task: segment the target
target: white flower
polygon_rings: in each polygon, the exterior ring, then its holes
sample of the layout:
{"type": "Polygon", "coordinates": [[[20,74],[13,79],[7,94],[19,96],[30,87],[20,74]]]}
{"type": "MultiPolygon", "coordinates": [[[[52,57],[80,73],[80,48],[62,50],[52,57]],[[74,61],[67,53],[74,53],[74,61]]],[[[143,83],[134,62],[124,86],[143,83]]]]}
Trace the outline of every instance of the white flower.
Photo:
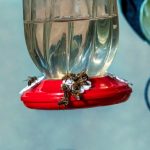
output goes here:
{"type": "Polygon", "coordinates": [[[69,79],[67,80],[63,80],[63,82],[62,83],[69,86],[70,90],[74,82],[74,81],[69,79]]]}
{"type": "Polygon", "coordinates": [[[84,90],[89,90],[91,87],[91,82],[89,81],[87,81],[88,85],[84,85],[82,86],[84,90]]]}
{"type": "Polygon", "coordinates": [[[69,79],[67,80],[66,80],[65,84],[67,85],[71,85],[75,82],[74,81],[69,79]]]}
{"type": "Polygon", "coordinates": [[[80,91],[80,93],[84,93],[85,90],[83,86],[81,86],[80,91]]]}

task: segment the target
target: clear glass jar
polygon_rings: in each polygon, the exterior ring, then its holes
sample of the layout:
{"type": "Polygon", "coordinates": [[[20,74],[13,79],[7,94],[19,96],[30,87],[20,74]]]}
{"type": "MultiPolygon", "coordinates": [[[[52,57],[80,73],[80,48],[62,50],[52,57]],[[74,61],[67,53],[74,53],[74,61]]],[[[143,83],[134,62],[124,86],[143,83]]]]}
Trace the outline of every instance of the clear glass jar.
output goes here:
{"type": "Polygon", "coordinates": [[[119,29],[118,19],[117,6],[116,0],[23,0],[24,25],[25,37],[28,50],[31,57],[33,61],[40,71],[44,73],[47,78],[55,79],[56,78],[60,79],[66,74],[71,72],[74,73],[78,73],[82,71],[86,71],[89,76],[103,76],[106,72],[112,61],[116,52],[116,48],[118,43],[119,29]]]}

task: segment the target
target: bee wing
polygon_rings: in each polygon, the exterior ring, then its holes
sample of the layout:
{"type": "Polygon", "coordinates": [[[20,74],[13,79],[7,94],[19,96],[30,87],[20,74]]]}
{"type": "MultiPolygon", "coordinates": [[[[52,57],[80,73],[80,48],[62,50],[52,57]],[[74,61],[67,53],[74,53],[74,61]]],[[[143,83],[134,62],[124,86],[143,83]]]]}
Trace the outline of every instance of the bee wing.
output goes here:
{"type": "Polygon", "coordinates": [[[28,81],[33,77],[29,76],[28,75],[27,79],[23,80],[24,81],[28,81]]]}

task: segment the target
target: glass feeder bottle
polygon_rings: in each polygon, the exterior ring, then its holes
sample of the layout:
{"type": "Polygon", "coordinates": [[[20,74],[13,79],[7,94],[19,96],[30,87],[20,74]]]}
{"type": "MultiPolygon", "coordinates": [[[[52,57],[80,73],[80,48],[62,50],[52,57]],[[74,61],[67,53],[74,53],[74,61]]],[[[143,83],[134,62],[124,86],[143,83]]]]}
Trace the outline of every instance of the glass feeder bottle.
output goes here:
{"type": "Polygon", "coordinates": [[[29,91],[24,92],[21,99],[26,103],[35,103],[40,101],[41,105],[40,106],[34,105],[27,106],[31,108],[48,109],[57,109],[60,107],[56,104],[62,95],[61,86],[61,79],[67,74],[72,73],[77,74],[83,71],[91,78],[92,86],[91,90],[85,92],[80,101],[75,99],[72,100],[72,105],[68,106],[67,109],[90,107],[102,105],[107,105],[120,102],[117,100],[109,102],[101,99],[104,90],[106,93],[105,99],[112,96],[114,97],[119,93],[114,93],[110,96],[106,91],[112,90],[114,87],[118,89],[122,86],[126,89],[124,94],[126,98],[119,100],[124,101],[130,96],[131,89],[128,84],[116,78],[107,75],[107,69],[111,64],[116,52],[119,36],[119,28],[117,6],[116,0],[23,0],[24,27],[26,44],[30,55],[34,63],[37,67],[45,76],[44,80],[28,90],[29,91]],[[55,105],[56,106],[51,106],[50,98],[55,105]],[[97,92],[101,94],[94,97],[97,92]],[[56,89],[52,91],[51,86],[56,89]],[[47,106],[44,102],[50,103],[47,106]],[[91,101],[88,101],[88,96],[91,101]],[[87,100],[87,103],[82,102],[87,100]],[[90,102],[93,100],[94,104],[90,102]],[[39,94],[41,98],[38,98],[39,94]],[[41,100],[45,97],[45,100],[41,100]]]}

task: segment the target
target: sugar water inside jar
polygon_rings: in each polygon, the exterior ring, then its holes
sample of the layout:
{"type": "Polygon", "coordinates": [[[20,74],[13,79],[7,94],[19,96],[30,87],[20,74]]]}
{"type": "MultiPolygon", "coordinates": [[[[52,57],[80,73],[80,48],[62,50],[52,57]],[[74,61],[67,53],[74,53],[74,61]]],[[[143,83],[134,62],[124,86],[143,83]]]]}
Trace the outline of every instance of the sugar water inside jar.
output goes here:
{"type": "MultiPolygon", "coordinates": [[[[65,74],[70,73],[78,73],[82,71],[86,71],[89,76],[104,76],[113,59],[115,54],[118,42],[119,30],[118,17],[117,10],[115,10],[116,1],[112,0],[113,1],[107,0],[106,1],[102,0],[104,4],[101,3],[100,8],[97,8],[99,3],[94,4],[90,4],[92,9],[91,10],[91,15],[77,15],[72,15],[72,12],[61,14],[60,7],[51,2],[47,0],[47,4],[40,3],[44,4],[33,9],[31,3],[30,17],[26,17],[24,14],[24,26],[26,43],[28,48],[29,53],[36,66],[38,67],[40,71],[46,74],[47,78],[56,78],[61,79],[65,74]],[[40,15],[45,13],[47,8],[43,7],[49,4],[56,11],[51,11],[51,15],[48,17],[44,17],[44,20],[40,15]],[[107,6],[106,2],[113,3],[113,11],[107,11],[107,6]],[[33,19],[34,14],[36,10],[36,17],[33,19]],[[57,11],[60,15],[56,15],[55,12],[57,11]],[[39,14],[40,18],[36,18],[39,14]]],[[[82,8],[73,8],[76,7],[75,3],[70,11],[77,9],[81,9],[81,10],[77,10],[82,14],[82,8]]],[[[80,7],[85,0],[78,0],[78,4],[80,1],[80,7]]],[[[69,0],[65,0],[68,2],[68,6],[64,5],[66,8],[70,6],[69,0]]],[[[61,5],[62,8],[64,0],[60,1],[61,5]]],[[[38,6],[37,5],[36,1],[34,1],[34,5],[38,6]]],[[[28,4],[24,0],[24,3],[28,4]]],[[[83,10],[86,8],[83,6],[83,10]]],[[[24,8],[24,12],[26,11],[24,8]]]]}

